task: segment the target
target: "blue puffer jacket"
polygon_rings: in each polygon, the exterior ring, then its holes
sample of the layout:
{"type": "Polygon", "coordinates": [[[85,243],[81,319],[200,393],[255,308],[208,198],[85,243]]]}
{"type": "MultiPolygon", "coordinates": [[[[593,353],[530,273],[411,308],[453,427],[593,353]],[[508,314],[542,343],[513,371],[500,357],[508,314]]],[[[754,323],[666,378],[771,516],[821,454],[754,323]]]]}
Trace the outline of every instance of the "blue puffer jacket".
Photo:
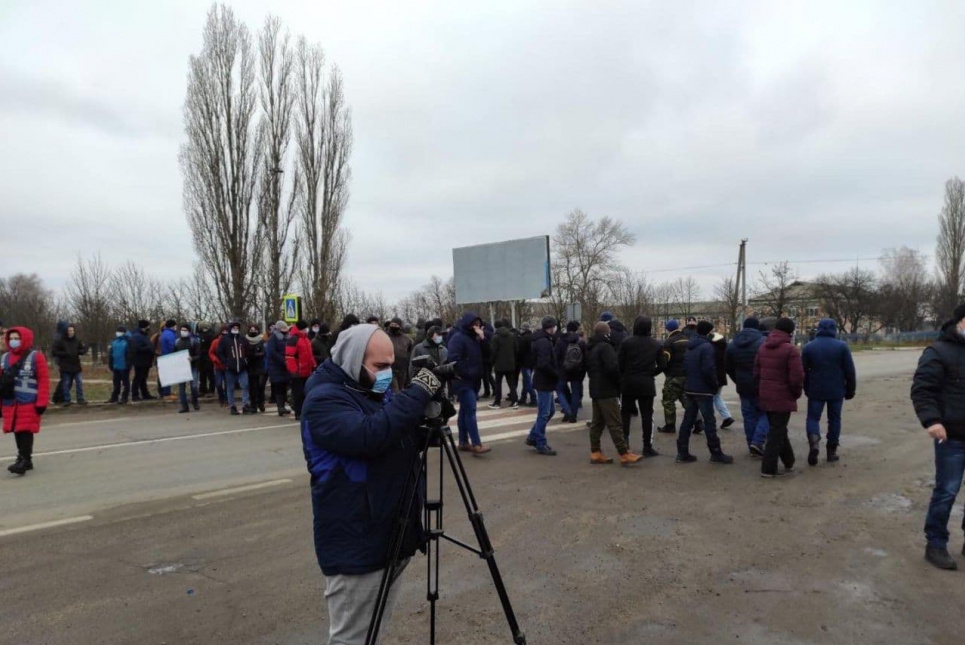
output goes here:
{"type": "MultiPolygon", "coordinates": [[[[382,399],[363,389],[331,360],[327,360],[309,379],[302,413],[301,430],[305,458],[310,476],[314,521],[314,539],[317,559],[324,575],[361,575],[384,568],[390,539],[396,526],[398,508],[407,473],[424,442],[418,430],[430,395],[416,384],[393,396],[389,393],[382,399]]],[[[426,543],[421,520],[423,491],[413,509],[400,554],[402,558],[410,557],[426,543]]]]}
{"type": "Polygon", "coordinates": [[[836,323],[830,319],[821,319],[815,339],[804,346],[802,356],[805,373],[804,389],[809,399],[825,401],[854,398],[856,389],[856,372],[850,349],[845,341],[836,340],[837,330],[836,323]]]}
{"type": "Polygon", "coordinates": [[[715,395],[719,388],[717,376],[715,352],[713,346],[706,336],[695,336],[689,341],[688,350],[684,357],[685,383],[685,393],[699,395],[715,395]]]}
{"type": "Polygon", "coordinates": [[[753,375],[754,362],[758,351],[765,338],[759,330],[751,328],[745,328],[740,331],[731,341],[728,345],[725,357],[725,369],[727,374],[736,385],[737,393],[741,396],[757,396],[757,387],[753,375]]]}
{"type": "Polygon", "coordinates": [[[290,381],[290,375],[287,368],[285,357],[286,340],[278,337],[278,332],[272,332],[271,336],[265,344],[265,358],[268,377],[270,383],[286,383],[290,381]]]}
{"type": "Polygon", "coordinates": [[[452,388],[454,392],[464,388],[469,388],[475,391],[479,389],[484,368],[481,342],[472,327],[473,323],[481,320],[479,316],[472,312],[466,312],[454,327],[447,344],[449,362],[456,362],[456,370],[459,378],[452,382],[452,388]]]}
{"type": "Polygon", "coordinates": [[[175,345],[178,338],[178,334],[174,327],[164,329],[161,333],[159,342],[161,355],[166,355],[174,352],[175,345]]]}

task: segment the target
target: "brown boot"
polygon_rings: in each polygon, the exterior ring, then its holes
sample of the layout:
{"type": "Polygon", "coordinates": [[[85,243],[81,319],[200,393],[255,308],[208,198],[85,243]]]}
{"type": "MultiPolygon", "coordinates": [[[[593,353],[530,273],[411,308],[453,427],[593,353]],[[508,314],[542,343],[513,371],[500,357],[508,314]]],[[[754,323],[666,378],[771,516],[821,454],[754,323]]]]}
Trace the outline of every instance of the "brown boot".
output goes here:
{"type": "Polygon", "coordinates": [[[590,458],[590,464],[609,464],[613,463],[613,459],[607,457],[601,452],[592,452],[590,458]]]}
{"type": "Polygon", "coordinates": [[[628,451],[620,456],[620,462],[621,466],[625,466],[637,463],[643,459],[643,457],[628,451]]]}

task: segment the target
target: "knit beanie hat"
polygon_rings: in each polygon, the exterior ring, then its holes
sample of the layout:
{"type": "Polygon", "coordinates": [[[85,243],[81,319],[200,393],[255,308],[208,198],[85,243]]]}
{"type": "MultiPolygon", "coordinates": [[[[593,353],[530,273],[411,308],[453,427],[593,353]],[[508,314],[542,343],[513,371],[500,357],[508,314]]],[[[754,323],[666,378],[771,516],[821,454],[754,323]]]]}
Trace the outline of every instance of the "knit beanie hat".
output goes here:
{"type": "Polygon", "coordinates": [[[760,327],[761,331],[769,332],[774,330],[777,322],[777,318],[773,316],[769,316],[760,320],[760,327]]]}
{"type": "Polygon", "coordinates": [[[710,322],[705,320],[703,320],[699,322],[698,321],[696,330],[698,335],[706,336],[714,329],[714,325],[710,322]]]}
{"type": "Polygon", "coordinates": [[[150,327],[150,322],[142,319],[138,321],[137,325],[139,329],[146,329],[150,327]]]}
{"type": "MultiPolygon", "coordinates": [[[[784,332],[788,334],[793,334],[795,329],[795,325],[794,321],[789,318],[784,317],[778,320],[775,326],[776,329],[784,332]]],[[[963,313],[963,317],[965,317],[965,313],[963,313]]]]}
{"type": "Polygon", "coordinates": [[[579,329],[580,325],[579,321],[569,321],[566,326],[567,332],[575,332],[579,329]]]}
{"type": "Polygon", "coordinates": [[[308,328],[308,323],[303,320],[299,320],[295,325],[298,330],[304,330],[308,328]]]}
{"type": "Polygon", "coordinates": [[[600,317],[600,321],[607,322],[609,322],[614,319],[614,315],[610,312],[606,311],[602,313],[600,317]]]}
{"type": "Polygon", "coordinates": [[[552,316],[545,316],[541,321],[541,329],[546,330],[558,326],[558,322],[556,318],[552,316]]]}
{"type": "Polygon", "coordinates": [[[760,323],[758,319],[754,317],[749,317],[744,320],[743,327],[745,329],[751,329],[760,330],[760,323]]]}
{"type": "Polygon", "coordinates": [[[671,332],[675,331],[679,329],[679,321],[676,319],[670,319],[665,323],[665,328],[667,332],[671,332]]]}

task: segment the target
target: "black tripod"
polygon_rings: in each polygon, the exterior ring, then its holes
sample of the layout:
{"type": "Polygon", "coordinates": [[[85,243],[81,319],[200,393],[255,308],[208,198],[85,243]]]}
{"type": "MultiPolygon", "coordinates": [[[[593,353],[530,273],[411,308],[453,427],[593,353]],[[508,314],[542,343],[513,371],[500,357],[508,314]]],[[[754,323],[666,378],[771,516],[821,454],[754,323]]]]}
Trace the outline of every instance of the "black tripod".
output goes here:
{"type": "Polygon", "coordinates": [[[401,497],[398,524],[390,541],[387,565],[382,577],[377,600],[366,638],[366,645],[376,645],[391,585],[396,581],[402,544],[417,497],[427,477],[429,448],[439,448],[438,498],[426,499],[424,511],[425,528],[427,532],[427,599],[430,604],[430,645],[436,643],[436,604],[439,598],[440,538],[476,554],[487,562],[500,601],[516,645],[525,645],[526,639],[518,624],[498,567],[487,531],[450,429],[439,421],[422,428],[428,433],[425,445],[410,467],[401,497]],[[446,534],[443,525],[443,496],[444,466],[448,462],[475,534],[478,548],[466,544],[446,534]]]}

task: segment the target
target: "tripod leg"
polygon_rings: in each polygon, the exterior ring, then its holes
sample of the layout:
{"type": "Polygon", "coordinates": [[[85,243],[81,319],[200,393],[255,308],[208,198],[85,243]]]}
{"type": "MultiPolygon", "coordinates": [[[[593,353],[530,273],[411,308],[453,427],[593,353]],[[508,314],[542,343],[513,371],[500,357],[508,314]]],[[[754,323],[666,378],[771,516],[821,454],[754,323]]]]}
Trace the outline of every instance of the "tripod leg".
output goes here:
{"type": "Polygon", "coordinates": [[[398,519],[398,524],[389,542],[388,556],[379,589],[375,607],[370,623],[366,638],[365,645],[376,645],[381,627],[392,584],[396,581],[399,557],[413,507],[419,491],[419,484],[425,476],[426,468],[427,450],[423,450],[415,461],[407,474],[400,501],[400,515],[398,519]]]}
{"type": "Polygon", "coordinates": [[[525,645],[526,638],[519,626],[495,558],[493,547],[484,523],[483,515],[479,509],[464,467],[458,452],[450,428],[443,428],[441,445],[452,470],[458,488],[477,539],[480,551],[480,557],[486,560],[494,585],[516,645],[525,645]]]}

